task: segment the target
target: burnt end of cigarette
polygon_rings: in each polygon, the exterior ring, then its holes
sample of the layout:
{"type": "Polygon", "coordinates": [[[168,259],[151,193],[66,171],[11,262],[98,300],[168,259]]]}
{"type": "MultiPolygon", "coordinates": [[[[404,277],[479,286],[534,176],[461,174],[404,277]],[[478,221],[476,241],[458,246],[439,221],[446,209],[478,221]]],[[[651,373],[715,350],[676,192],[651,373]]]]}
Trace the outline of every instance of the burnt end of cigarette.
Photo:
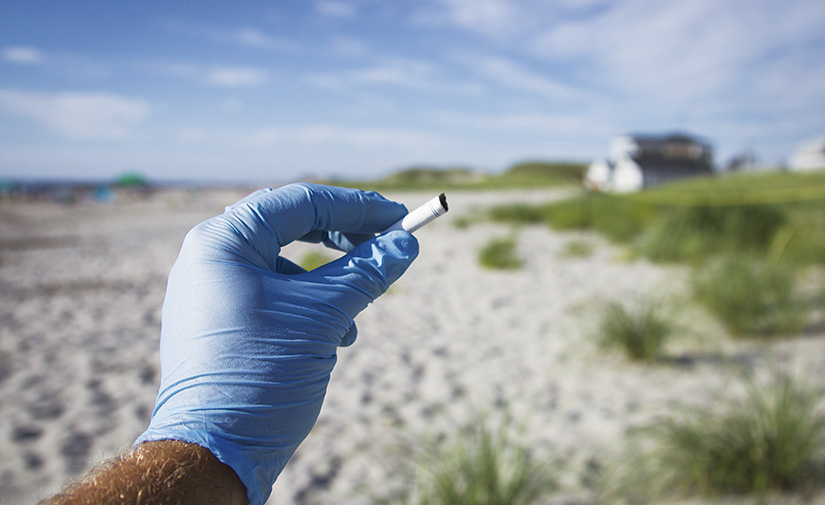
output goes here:
{"type": "Polygon", "coordinates": [[[380,233],[386,233],[393,230],[404,230],[411,233],[415,231],[448,211],[448,207],[445,193],[442,193],[410,212],[405,216],[380,233]]]}
{"type": "Polygon", "coordinates": [[[441,193],[438,197],[441,205],[444,208],[445,212],[449,210],[445,193],[441,193]]]}

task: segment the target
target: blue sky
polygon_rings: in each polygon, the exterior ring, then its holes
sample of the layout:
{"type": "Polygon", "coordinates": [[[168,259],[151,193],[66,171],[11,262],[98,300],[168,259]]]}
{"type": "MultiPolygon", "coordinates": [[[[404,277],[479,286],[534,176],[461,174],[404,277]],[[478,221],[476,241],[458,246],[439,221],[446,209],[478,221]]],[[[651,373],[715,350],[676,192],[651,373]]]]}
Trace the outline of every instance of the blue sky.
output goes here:
{"type": "Polygon", "coordinates": [[[694,0],[677,2],[657,0],[455,0],[114,1],[0,1],[0,177],[110,178],[134,170],[154,179],[285,181],[313,175],[375,176],[413,165],[466,166],[495,172],[523,159],[586,160],[606,155],[610,138],[622,133],[683,131],[703,136],[715,145],[717,164],[748,148],[767,164],[787,160],[800,143],[825,136],[825,6],[822,0],[694,0]]]}

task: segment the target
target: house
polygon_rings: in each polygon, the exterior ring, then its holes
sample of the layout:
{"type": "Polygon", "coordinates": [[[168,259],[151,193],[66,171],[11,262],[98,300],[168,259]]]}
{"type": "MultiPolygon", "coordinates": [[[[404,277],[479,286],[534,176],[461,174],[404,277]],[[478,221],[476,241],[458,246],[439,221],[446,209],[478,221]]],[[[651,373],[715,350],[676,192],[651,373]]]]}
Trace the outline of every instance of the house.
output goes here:
{"type": "Polygon", "coordinates": [[[825,170],[825,138],[820,140],[809,142],[801,145],[795,154],[791,159],[789,169],[792,171],[802,171],[825,170]]]}
{"type": "Polygon", "coordinates": [[[617,136],[610,144],[609,159],[597,160],[590,165],[585,176],[585,183],[588,188],[601,191],[630,192],[678,179],[695,176],[713,174],[712,149],[709,144],[691,136],[680,134],[661,135],[663,136],[643,135],[617,136]]]}

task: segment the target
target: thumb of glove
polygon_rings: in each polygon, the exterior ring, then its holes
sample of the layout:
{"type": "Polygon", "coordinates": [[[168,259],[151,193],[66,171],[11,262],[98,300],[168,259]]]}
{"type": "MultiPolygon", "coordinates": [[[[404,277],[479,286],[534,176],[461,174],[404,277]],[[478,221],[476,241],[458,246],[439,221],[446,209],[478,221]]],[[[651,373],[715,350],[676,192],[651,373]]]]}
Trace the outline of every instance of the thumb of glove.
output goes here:
{"type": "MultiPolygon", "coordinates": [[[[328,281],[340,288],[329,293],[337,299],[328,301],[344,312],[351,320],[373,301],[384,293],[397,279],[401,277],[418,255],[419,247],[417,239],[411,234],[404,231],[393,231],[363,243],[339,259],[316,269],[312,273],[323,277],[328,281]]],[[[342,338],[340,346],[345,347],[350,345],[355,341],[357,334],[356,326],[353,322],[348,331],[342,338]]]]}

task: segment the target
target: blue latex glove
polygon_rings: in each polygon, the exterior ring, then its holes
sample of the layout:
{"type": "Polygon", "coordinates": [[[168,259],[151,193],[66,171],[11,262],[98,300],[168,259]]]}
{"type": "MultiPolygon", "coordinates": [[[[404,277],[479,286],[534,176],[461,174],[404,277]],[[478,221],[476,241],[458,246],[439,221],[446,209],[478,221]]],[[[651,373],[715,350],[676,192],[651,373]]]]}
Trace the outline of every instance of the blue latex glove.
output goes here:
{"type": "Polygon", "coordinates": [[[274,190],[262,190],[227,208],[226,212],[195,227],[187,236],[169,278],[163,309],[160,348],[162,382],[149,428],[134,443],[174,438],[208,448],[217,458],[235,470],[246,487],[251,504],[260,505],[268,499],[274,481],[318,417],[339,346],[352,344],[357,333],[352,319],[403,274],[418,254],[418,243],[411,234],[400,231],[374,236],[407,213],[404,206],[370,192],[307,184],[294,184],[274,190]],[[282,247],[295,240],[321,242],[350,251],[345,256],[308,273],[279,255],[282,247]]]}

